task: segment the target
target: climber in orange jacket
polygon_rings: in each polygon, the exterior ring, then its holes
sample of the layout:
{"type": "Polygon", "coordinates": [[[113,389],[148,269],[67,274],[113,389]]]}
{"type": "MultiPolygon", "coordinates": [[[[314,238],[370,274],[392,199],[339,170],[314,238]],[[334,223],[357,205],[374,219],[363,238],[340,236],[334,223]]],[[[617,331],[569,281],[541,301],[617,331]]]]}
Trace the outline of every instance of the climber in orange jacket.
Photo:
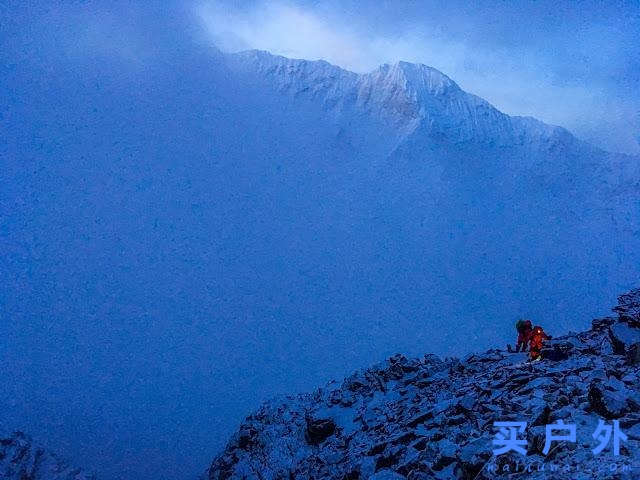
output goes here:
{"type": "Polygon", "coordinates": [[[550,340],[552,337],[544,332],[541,326],[535,326],[531,332],[529,339],[530,349],[529,357],[531,361],[541,360],[542,358],[541,351],[543,347],[545,340],[550,340]]]}

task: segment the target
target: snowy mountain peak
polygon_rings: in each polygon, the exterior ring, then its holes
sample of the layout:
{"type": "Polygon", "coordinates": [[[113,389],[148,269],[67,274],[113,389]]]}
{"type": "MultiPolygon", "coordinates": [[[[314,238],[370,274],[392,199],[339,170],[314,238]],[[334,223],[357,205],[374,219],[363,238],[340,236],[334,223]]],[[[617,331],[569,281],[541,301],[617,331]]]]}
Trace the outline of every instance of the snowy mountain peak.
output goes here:
{"type": "Polygon", "coordinates": [[[388,85],[394,85],[424,93],[435,95],[442,94],[450,90],[460,90],[457,84],[447,76],[436,69],[423,64],[417,64],[401,61],[392,65],[386,64],[382,65],[371,74],[388,85]]]}
{"type": "Polygon", "coordinates": [[[388,126],[387,136],[394,139],[391,143],[397,146],[416,131],[425,138],[462,142],[470,141],[503,145],[546,142],[556,134],[556,129],[536,121],[507,116],[484,100],[463,90],[447,75],[430,66],[402,61],[392,64],[383,64],[372,72],[364,74],[353,73],[322,60],[313,61],[288,58],[257,49],[229,55],[229,60],[245,75],[255,78],[298,101],[308,100],[335,118],[349,122],[357,116],[359,123],[367,121],[388,126]]]}

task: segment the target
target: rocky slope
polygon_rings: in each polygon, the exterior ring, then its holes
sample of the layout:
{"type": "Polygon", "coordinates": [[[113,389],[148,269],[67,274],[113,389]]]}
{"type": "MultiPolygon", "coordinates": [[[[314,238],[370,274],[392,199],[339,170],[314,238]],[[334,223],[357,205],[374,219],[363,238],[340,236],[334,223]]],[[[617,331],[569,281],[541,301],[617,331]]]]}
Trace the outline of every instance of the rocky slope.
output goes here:
{"type": "Polygon", "coordinates": [[[7,480],[94,480],[95,476],[85,473],[80,469],[71,466],[64,460],[33,443],[32,439],[21,432],[16,432],[0,439],[0,478],[7,480]]]}
{"type": "Polygon", "coordinates": [[[209,471],[209,480],[234,479],[473,479],[504,478],[516,471],[526,478],[592,479],[609,478],[638,478],[640,463],[640,323],[638,313],[640,289],[619,297],[618,316],[594,320],[590,330],[554,338],[545,346],[545,361],[528,363],[524,354],[510,354],[502,350],[492,350],[460,359],[441,359],[429,354],[422,359],[408,359],[399,355],[369,369],[356,372],[340,384],[332,383],[314,392],[270,401],[246,419],[225,449],[214,461],[209,471]],[[493,456],[496,421],[526,421],[526,456],[513,452],[493,456]],[[620,456],[615,456],[610,444],[597,456],[591,451],[599,444],[593,436],[600,418],[609,424],[616,419],[627,439],[621,443],[620,456]],[[560,421],[577,426],[576,442],[564,441],[553,443],[548,455],[544,455],[545,425],[560,421]]]}

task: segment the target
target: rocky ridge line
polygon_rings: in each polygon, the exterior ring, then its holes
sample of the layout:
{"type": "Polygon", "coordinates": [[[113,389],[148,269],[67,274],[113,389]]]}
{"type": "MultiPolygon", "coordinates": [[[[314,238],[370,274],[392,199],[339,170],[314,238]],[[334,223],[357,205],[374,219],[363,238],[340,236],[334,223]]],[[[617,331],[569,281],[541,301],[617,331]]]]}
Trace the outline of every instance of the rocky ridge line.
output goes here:
{"type": "Polygon", "coordinates": [[[56,455],[35,444],[31,438],[21,432],[15,432],[10,435],[0,437],[0,478],[7,480],[96,480],[95,476],[84,472],[80,469],[72,466],[67,462],[56,455]]]}
{"type": "MultiPolygon", "coordinates": [[[[640,325],[640,293],[639,289],[622,296],[616,311],[619,316],[593,320],[591,330],[565,335],[549,341],[544,351],[546,361],[528,363],[525,355],[493,350],[459,359],[441,359],[433,355],[414,360],[397,355],[382,363],[353,374],[340,384],[332,383],[312,393],[286,397],[268,402],[244,421],[225,449],[213,462],[209,471],[209,480],[236,479],[303,479],[368,480],[471,479],[507,478],[509,474],[489,472],[489,466],[515,471],[521,463],[532,463],[550,468],[554,465],[566,470],[552,473],[556,479],[636,478],[640,464],[640,325]],[[493,457],[494,421],[526,421],[527,456],[513,453],[493,457]],[[620,457],[614,457],[609,448],[596,457],[591,451],[598,444],[591,438],[600,418],[608,422],[617,419],[628,440],[622,444],[620,457]],[[545,439],[545,426],[558,420],[577,425],[577,443],[559,442],[546,457],[542,452],[545,439]],[[626,472],[602,472],[603,465],[629,468],[626,472]]],[[[535,470],[520,478],[546,478],[548,472],[535,470]]]]}

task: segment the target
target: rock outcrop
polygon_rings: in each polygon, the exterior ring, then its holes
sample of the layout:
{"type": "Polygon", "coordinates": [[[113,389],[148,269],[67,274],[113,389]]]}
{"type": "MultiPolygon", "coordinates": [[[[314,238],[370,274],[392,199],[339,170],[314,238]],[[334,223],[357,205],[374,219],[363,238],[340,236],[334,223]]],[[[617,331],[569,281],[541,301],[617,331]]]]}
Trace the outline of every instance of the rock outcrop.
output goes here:
{"type": "Polygon", "coordinates": [[[21,432],[15,432],[8,436],[0,439],[0,477],[4,480],[95,480],[95,476],[85,473],[81,469],[70,466],[67,462],[33,443],[32,439],[21,432]]]}
{"type": "Polygon", "coordinates": [[[614,478],[636,478],[640,473],[640,368],[637,355],[640,329],[619,306],[615,310],[620,316],[594,320],[590,330],[554,338],[544,347],[545,361],[529,363],[524,355],[492,350],[460,359],[441,359],[430,354],[419,360],[397,355],[374,367],[354,373],[340,384],[332,383],[311,393],[271,401],[247,418],[209,469],[209,479],[352,479],[473,479],[506,478],[519,472],[523,478],[591,479],[614,478]],[[519,435],[526,440],[525,455],[513,451],[500,455],[493,455],[497,421],[527,421],[526,429],[519,435]],[[597,456],[592,450],[600,444],[594,435],[600,421],[612,426],[616,419],[626,439],[621,441],[619,455],[614,455],[611,443],[597,456]],[[546,425],[560,422],[576,426],[576,441],[556,441],[545,456],[546,425]]]}
{"type": "Polygon", "coordinates": [[[613,310],[619,315],[620,319],[636,327],[640,327],[640,288],[637,288],[620,296],[618,299],[618,305],[613,310]]]}

